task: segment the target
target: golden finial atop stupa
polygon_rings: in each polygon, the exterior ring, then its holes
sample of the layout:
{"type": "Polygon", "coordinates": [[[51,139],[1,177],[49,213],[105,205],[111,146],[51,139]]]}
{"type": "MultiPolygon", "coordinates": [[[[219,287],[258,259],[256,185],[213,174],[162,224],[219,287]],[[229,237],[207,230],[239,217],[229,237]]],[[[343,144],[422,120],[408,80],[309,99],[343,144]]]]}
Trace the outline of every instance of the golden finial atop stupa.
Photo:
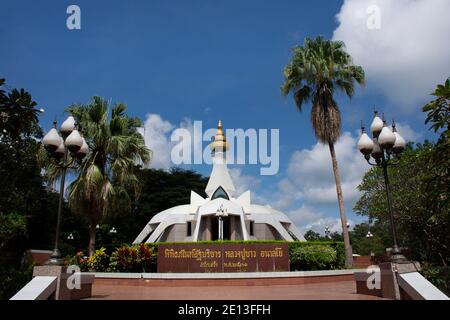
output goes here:
{"type": "Polygon", "coordinates": [[[229,146],[227,142],[222,127],[222,123],[220,119],[218,122],[218,126],[216,134],[215,133],[214,139],[210,146],[213,152],[217,151],[221,151],[224,152],[228,150],[229,146]]]}

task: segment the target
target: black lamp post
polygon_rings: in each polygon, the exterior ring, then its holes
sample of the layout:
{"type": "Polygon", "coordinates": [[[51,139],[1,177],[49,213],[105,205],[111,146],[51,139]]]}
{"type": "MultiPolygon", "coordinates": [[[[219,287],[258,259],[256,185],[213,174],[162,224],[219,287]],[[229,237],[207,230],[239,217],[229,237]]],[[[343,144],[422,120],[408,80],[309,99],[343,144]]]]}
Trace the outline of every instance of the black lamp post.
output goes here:
{"type": "MultiPolygon", "coordinates": [[[[367,240],[368,239],[372,239],[373,237],[373,235],[370,230],[369,230],[366,235],[367,240]]],[[[373,258],[374,257],[374,253],[372,249],[370,253],[371,258],[373,258]]],[[[372,244],[371,242],[371,246],[372,248],[372,244]]]]}
{"type": "Polygon", "coordinates": [[[330,238],[330,230],[329,226],[326,226],[325,229],[325,234],[326,238],[330,238]]]}
{"type": "Polygon", "coordinates": [[[50,258],[46,264],[49,265],[63,265],[64,261],[61,258],[61,254],[58,247],[59,241],[61,217],[64,199],[64,190],[66,170],[70,167],[75,159],[80,159],[80,160],[86,156],[89,150],[88,146],[85,140],[76,129],[75,120],[71,115],[62,124],[60,130],[60,135],[56,129],[56,120],[54,121],[52,129],[44,136],[43,141],[44,146],[54,163],[61,171],[61,177],[56,231],[54,248],[50,258]],[[71,154],[71,159],[68,163],[68,157],[69,151],[71,154]]]}
{"type": "Polygon", "coordinates": [[[228,216],[227,209],[224,209],[223,206],[222,204],[217,210],[216,215],[218,218],[218,226],[219,240],[222,241],[224,240],[224,236],[223,219],[224,217],[228,216]]]}
{"type": "Polygon", "coordinates": [[[397,133],[394,122],[392,126],[392,130],[387,126],[385,120],[379,118],[376,111],[371,126],[371,128],[373,139],[370,138],[365,131],[364,127],[361,128],[362,132],[361,138],[358,142],[358,148],[370,165],[381,167],[383,171],[387,201],[391,227],[392,236],[394,244],[391,253],[391,261],[397,263],[402,263],[407,262],[405,257],[401,253],[398,243],[395,222],[392,207],[392,200],[389,179],[387,169],[389,165],[396,164],[392,161],[396,158],[399,158],[405,148],[406,144],[405,140],[397,133]],[[375,161],[375,163],[370,162],[371,156],[375,161]]]}

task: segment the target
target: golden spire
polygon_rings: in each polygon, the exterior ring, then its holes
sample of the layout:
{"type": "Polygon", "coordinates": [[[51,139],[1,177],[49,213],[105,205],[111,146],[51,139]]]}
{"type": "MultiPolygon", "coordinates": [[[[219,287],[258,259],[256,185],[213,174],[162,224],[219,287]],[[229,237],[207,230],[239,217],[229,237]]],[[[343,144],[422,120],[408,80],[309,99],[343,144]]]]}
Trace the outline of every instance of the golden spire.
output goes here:
{"type": "Polygon", "coordinates": [[[210,144],[210,148],[211,148],[213,152],[219,151],[224,152],[228,150],[229,146],[227,142],[222,127],[222,123],[220,119],[218,122],[218,126],[216,134],[215,134],[213,142],[210,144]]]}

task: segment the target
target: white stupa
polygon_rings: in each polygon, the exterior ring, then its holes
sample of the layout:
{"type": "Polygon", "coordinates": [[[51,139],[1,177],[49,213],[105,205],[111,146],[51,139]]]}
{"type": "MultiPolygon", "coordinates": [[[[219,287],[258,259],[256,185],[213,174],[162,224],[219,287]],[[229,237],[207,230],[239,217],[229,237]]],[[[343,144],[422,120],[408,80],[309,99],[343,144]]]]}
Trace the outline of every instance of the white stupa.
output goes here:
{"type": "Polygon", "coordinates": [[[134,241],[134,243],[184,241],[182,242],[209,240],[268,240],[305,241],[304,237],[289,218],[283,213],[268,206],[257,205],[251,203],[251,195],[249,190],[234,198],[235,188],[227,168],[226,159],[226,152],[229,147],[223,131],[221,121],[219,121],[217,132],[211,145],[213,160],[213,168],[205,191],[208,198],[204,198],[191,190],[190,204],[173,207],[156,214],[147,224],[134,241]]]}

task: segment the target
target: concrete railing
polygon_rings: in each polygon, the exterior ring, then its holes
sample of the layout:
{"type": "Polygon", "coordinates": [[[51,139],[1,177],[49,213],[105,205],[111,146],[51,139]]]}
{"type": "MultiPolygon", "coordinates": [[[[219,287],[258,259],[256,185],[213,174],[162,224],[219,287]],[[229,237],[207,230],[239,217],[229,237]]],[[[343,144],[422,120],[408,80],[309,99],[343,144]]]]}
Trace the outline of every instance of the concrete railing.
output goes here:
{"type": "Polygon", "coordinates": [[[57,284],[57,276],[36,276],[9,300],[46,300],[56,292],[57,284]]]}
{"type": "Polygon", "coordinates": [[[414,300],[450,300],[450,298],[443,293],[430,282],[419,273],[417,272],[412,272],[410,273],[399,274],[398,279],[399,286],[414,300]]]}

